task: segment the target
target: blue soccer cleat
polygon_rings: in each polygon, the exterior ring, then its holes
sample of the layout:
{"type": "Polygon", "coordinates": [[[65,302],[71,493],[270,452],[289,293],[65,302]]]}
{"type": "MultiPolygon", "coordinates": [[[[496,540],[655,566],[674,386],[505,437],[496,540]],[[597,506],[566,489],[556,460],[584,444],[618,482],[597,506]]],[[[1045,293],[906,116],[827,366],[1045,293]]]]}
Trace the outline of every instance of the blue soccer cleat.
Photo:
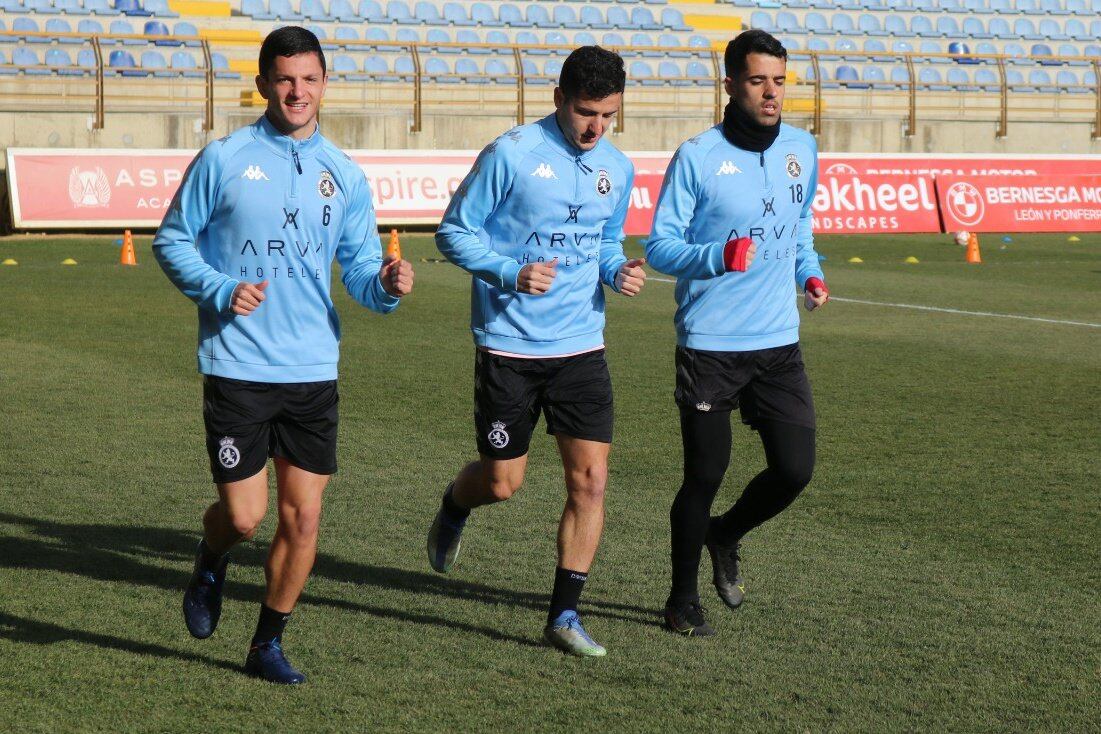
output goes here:
{"type": "Polygon", "coordinates": [[[203,639],[210,637],[215,631],[220,617],[222,605],[222,593],[228,562],[228,555],[223,555],[215,568],[206,568],[202,561],[207,549],[206,542],[201,540],[196,555],[193,574],[185,591],[183,602],[183,612],[186,625],[191,635],[196,638],[203,639]]]}
{"type": "Polygon", "coordinates": [[[598,657],[606,655],[606,649],[594,641],[585,630],[577,612],[573,610],[565,610],[557,618],[548,624],[544,630],[544,639],[552,645],[563,651],[574,655],[586,657],[598,657]]]}
{"type": "Polygon", "coordinates": [[[461,536],[466,523],[466,519],[456,520],[448,515],[445,509],[441,504],[428,533],[427,542],[427,551],[431,568],[440,573],[447,573],[452,567],[456,561],[461,547],[461,536]]]}
{"type": "Polygon", "coordinates": [[[306,682],[306,676],[294,668],[287,659],[282,649],[280,640],[276,638],[267,642],[255,644],[250,648],[245,665],[245,672],[249,675],[260,678],[269,682],[288,685],[300,684],[306,682]]]}

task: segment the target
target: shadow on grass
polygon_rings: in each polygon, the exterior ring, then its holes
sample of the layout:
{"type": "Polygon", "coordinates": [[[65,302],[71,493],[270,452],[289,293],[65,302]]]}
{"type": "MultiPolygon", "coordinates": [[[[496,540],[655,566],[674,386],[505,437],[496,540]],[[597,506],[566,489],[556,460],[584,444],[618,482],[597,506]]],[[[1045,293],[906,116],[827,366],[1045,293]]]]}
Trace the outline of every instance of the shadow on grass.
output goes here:
{"type": "Polygon", "coordinates": [[[75,629],[0,612],[0,639],[5,639],[15,642],[42,645],[47,645],[70,641],[94,645],[103,648],[184,661],[201,663],[234,672],[243,672],[243,667],[229,662],[178,650],[160,645],[75,629]]]}
{"type": "MultiPolygon", "coordinates": [[[[0,567],[47,570],[74,574],[102,581],[139,584],[182,593],[190,574],[191,555],[198,539],[195,534],[167,528],[64,523],[0,512],[0,523],[20,526],[35,535],[36,539],[0,537],[0,567]],[[186,570],[171,568],[182,565],[186,570]]],[[[475,583],[467,583],[432,574],[351,562],[319,553],[312,575],[336,581],[379,588],[544,611],[549,603],[548,595],[513,591],[475,583]]],[[[543,644],[533,639],[506,634],[492,628],[418,612],[412,609],[395,609],[347,599],[303,593],[301,602],[361,613],[401,622],[437,626],[531,647],[539,647],[543,644]]],[[[587,614],[653,625],[656,611],[586,599],[587,614]],[[621,610],[641,616],[625,616],[621,610]]],[[[233,564],[262,568],[267,550],[255,544],[243,544],[232,551],[233,564]]],[[[260,602],[264,590],[262,585],[231,581],[225,585],[225,596],[236,600],[260,602]]]]}

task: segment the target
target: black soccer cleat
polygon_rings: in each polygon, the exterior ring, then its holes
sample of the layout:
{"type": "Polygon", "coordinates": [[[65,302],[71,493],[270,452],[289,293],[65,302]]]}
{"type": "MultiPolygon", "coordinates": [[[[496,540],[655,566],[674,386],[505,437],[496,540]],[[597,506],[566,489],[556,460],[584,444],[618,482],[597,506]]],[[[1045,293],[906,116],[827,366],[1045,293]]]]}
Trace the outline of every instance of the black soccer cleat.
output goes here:
{"type": "Polygon", "coordinates": [[[185,592],[182,605],[185,622],[190,634],[197,639],[204,639],[210,637],[216,629],[222,609],[222,592],[225,580],[228,561],[228,555],[223,555],[217,564],[211,569],[202,564],[206,549],[205,540],[201,540],[196,553],[193,573],[185,592]]]}
{"type": "Polygon", "coordinates": [[[745,594],[745,583],[740,571],[739,543],[725,545],[718,541],[717,518],[711,518],[706,540],[706,545],[712,561],[713,571],[713,583],[719,596],[725,605],[732,610],[737,608],[742,604],[745,594]]]}
{"type": "Polygon", "coordinates": [[[707,622],[705,618],[706,611],[697,599],[688,602],[678,603],[667,602],[664,613],[666,629],[681,635],[693,637],[702,637],[715,635],[715,631],[707,622]]]}

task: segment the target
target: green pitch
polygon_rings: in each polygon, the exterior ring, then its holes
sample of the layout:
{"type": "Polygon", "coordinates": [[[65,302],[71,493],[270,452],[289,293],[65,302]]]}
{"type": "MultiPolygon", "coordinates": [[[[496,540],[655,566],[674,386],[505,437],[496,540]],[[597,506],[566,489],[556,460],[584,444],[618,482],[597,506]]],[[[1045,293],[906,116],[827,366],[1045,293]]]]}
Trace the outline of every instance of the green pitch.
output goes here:
{"type": "MultiPolygon", "coordinates": [[[[1003,250],[999,237],[983,236],[983,266],[968,266],[948,237],[821,238],[829,284],[838,298],[1082,322],[1083,326],[838,301],[804,319],[804,349],[819,408],[819,461],[814,481],[792,509],[747,538],[744,549],[749,598],[733,615],[702,587],[720,635],[707,641],[673,637],[658,626],[667,587],[667,511],[679,482],[680,444],[673,404],[672,284],[652,281],[638,299],[611,298],[607,339],[617,402],[606,536],[583,601],[587,628],[610,652],[601,660],[570,659],[539,644],[554,563],[554,533],[564,494],[552,441],[538,433],[526,485],[512,501],[476,513],[465,536],[463,556],[451,576],[439,577],[428,569],[423,540],[445,484],[473,452],[468,277],[437,258],[429,236],[403,237],[404,252],[417,268],[416,292],[386,319],[358,308],[336,287],[343,320],[341,470],[328,491],[317,567],[285,638],[290,657],[312,678],[307,688],[283,691],[240,674],[262,587],[262,555],[275,523],[270,514],[258,539],[234,552],[221,627],[202,643],[187,636],[179,609],[203,508],[212,498],[203,446],[193,307],[169,285],[140,238],[137,268],[121,268],[112,239],[1,239],[0,283],[0,730],[7,731],[826,731],[1096,731],[1101,717],[1101,429],[1101,235],[1070,244],[1063,236],[1019,236],[1003,250]]],[[[720,502],[723,509],[763,462],[755,435],[740,429],[720,502]]]]}

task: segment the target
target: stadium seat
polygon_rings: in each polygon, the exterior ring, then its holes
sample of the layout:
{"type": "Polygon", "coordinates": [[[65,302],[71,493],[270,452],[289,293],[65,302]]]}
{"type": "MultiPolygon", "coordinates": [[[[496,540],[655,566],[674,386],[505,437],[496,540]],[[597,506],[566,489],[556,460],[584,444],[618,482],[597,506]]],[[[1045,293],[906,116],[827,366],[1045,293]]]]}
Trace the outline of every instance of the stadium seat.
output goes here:
{"type": "MultiPolygon", "coordinates": [[[[542,41],[531,31],[521,31],[516,34],[514,38],[516,43],[522,46],[534,46],[541,45],[542,41]]],[[[525,49],[525,53],[533,55],[549,55],[550,51],[546,49],[536,48],[525,49]]]]}
{"type": "Polygon", "coordinates": [[[711,47],[710,42],[707,38],[697,34],[695,34],[689,37],[687,45],[691,48],[709,49],[711,47]]]}
{"type": "Polygon", "coordinates": [[[859,75],[855,68],[846,64],[837,66],[834,79],[841,84],[843,88],[852,89],[868,89],[868,85],[859,83],[859,75]]]}
{"type": "MultiPolygon", "coordinates": [[[[404,0],[389,0],[386,4],[386,17],[389,21],[407,25],[419,24],[419,21],[413,17],[412,12],[404,0]]],[[[272,3],[276,0],[270,0],[272,3]]]]}
{"type": "Polygon", "coordinates": [[[833,15],[831,19],[830,26],[833,31],[838,34],[855,34],[856,30],[852,17],[846,14],[842,14],[838,13],[833,15]]]}
{"type": "Polygon", "coordinates": [[[1013,0],[988,0],[988,11],[1001,14],[1012,14],[1016,12],[1013,5],[1013,0]]]}
{"type": "Polygon", "coordinates": [[[552,17],[554,25],[562,28],[571,29],[580,29],[587,26],[579,21],[576,12],[572,6],[568,5],[556,5],[553,10],[552,17]]]}
{"type": "MultiPolygon", "coordinates": [[[[1029,51],[1031,56],[1048,57],[1054,57],[1054,53],[1051,47],[1047,44],[1038,43],[1032,45],[1029,51]]],[[[1044,59],[1039,62],[1042,65],[1050,65],[1061,66],[1062,62],[1053,58],[1049,59],[1044,59]]]]}
{"type": "Polygon", "coordinates": [[[962,31],[964,36],[973,39],[991,39],[995,36],[986,30],[981,19],[974,17],[968,17],[963,20],[962,31]]]}
{"type": "Polygon", "coordinates": [[[48,69],[28,68],[39,66],[40,62],[36,51],[26,47],[16,47],[12,53],[12,63],[23,68],[19,69],[26,75],[38,76],[47,75],[51,73],[48,69]]]}
{"type": "Polygon", "coordinates": [[[443,19],[437,6],[432,3],[425,0],[419,0],[414,4],[413,17],[426,25],[441,26],[445,26],[449,24],[445,19],[443,19]]]}
{"type": "Polygon", "coordinates": [[[689,61],[685,70],[685,75],[693,80],[696,85],[711,85],[713,72],[709,68],[699,61],[689,61]]]}
{"type": "MultiPolygon", "coordinates": [[[[1076,45],[1068,43],[1064,43],[1059,45],[1056,51],[1056,56],[1063,57],[1079,56],[1083,53],[1076,45]]],[[[1088,65],[1089,62],[1082,60],[1072,60],[1064,62],[1068,65],[1077,66],[1088,65]]]]}
{"type": "Polygon", "coordinates": [[[556,83],[560,79],[562,66],[562,60],[553,58],[551,59],[547,59],[544,63],[544,75],[549,77],[556,83]]]}
{"type": "Polygon", "coordinates": [[[489,81],[482,75],[477,63],[473,60],[468,58],[461,58],[455,61],[454,72],[460,81],[473,84],[484,84],[489,81]]]}
{"type": "Polygon", "coordinates": [[[1011,90],[1018,91],[1032,91],[1031,89],[1023,90],[1019,89],[1025,86],[1024,77],[1020,71],[1016,69],[1006,69],[1006,84],[1011,90]]]}
{"type": "Polygon", "coordinates": [[[421,37],[418,30],[406,27],[397,29],[395,36],[395,41],[406,43],[417,43],[421,41],[421,37]]]}
{"type": "Polygon", "coordinates": [[[359,73],[359,69],[352,57],[344,54],[335,54],[332,58],[330,64],[330,74],[336,78],[348,81],[358,81],[364,79],[363,75],[359,73]]]}
{"type": "Polygon", "coordinates": [[[936,28],[936,32],[943,37],[951,39],[962,38],[967,36],[960,31],[959,26],[955,18],[951,16],[941,16],[937,18],[936,28]]]}
{"type": "Polygon", "coordinates": [[[630,52],[624,39],[619,33],[609,32],[602,35],[601,45],[607,47],[615,47],[623,50],[620,52],[625,55],[630,52]]]}
{"type": "Polygon", "coordinates": [[[634,26],[643,30],[652,31],[663,30],[663,26],[656,21],[651,10],[646,7],[635,7],[631,13],[631,22],[634,26]]]}
{"type": "Polygon", "coordinates": [[[1066,0],[1066,8],[1067,12],[1079,15],[1088,15],[1092,14],[1091,10],[1086,0],[1066,0]]]}
{"type": "Polygon", "coordinates": [[[1023,46],[1017,43],[1006,43],[1002,50],[1003,55],[1010,57],[1007,61],[1011,64],[1032,64],[1031,60],[1024,58],[1027,55],[1023,46]]]}
{"type": "MultiPolygon", "coordinates": [[[[493,9],[483,2],[477,2],[470,7],[470,18],[471,22],[476,23],[484,28],[499,28],[499,26],[504,25],[504,20],[498,20],[497,15],[493,15],[493,9]]],[[[524,21],[520,16],[520,11],[513,8],[516,13],[516,20],[524,21]]]]}
{"type": "Polygon", "coordinates": [[[84,0],[84,8],[92,13],[96,15],[117,15],[118,13],[109,5],[108,0],[84,0]]]}
{"type": "MultiPolygon", "coordinates": [[[[112,20],[108,30],[110,35],[135,35],[135,30],[127,20],[112,20]]],[[[131,38],[129,39],[122,39],[120,42],[125,45],[145,45],[145,40],[131,38]]]]}
{"type": "Polygon", "coordinates": [[[1084,41],[1091,40],[1092,36],[1089,35],[1085,25],[1081,20],[1072,17],[1067,19],[1064,28],[1064,32],[1070,38],[1079,41],[1084,41]]]}
{"type": "Polygon", "coordinates": [[[53,35],[53,39],[60,43],[74,43],[78,44],[84,42],[79,37],[60,37],[59,34],[70,34],[73,32],[69,21],[61,18],[51,18],[46,20],[44,31],[53,35]]]}
{"type": "Polygon", "coordinates": [[[622,30],[640,30],[637,26],[631,22],[629,17],[624,9],[616,4],[608,8],[607,15],[606,13],[607,22],[611,24],[616,28],[622,30]]]}
{"type": "Polygon", "coordinates": [[[525,19],[530,26],[537,28],[546,28],[552,26],[551,20],[547,10],[544,6],[535,4],[528,4],[524,16],[525,19]]]}
{"type": "Polygon", "coordinates": [[[489,76],[491,81],[497,83],[511,83],[514,81],[509,78],[513,73],[505,63],[499,59],[493,58],[486,61],[484,68],[484,73],[489,76]]]}
{"type": "Polygon", "coordinates": [[[295,11],[290,0],[268,0],[268,10],[277,20],[284,21],[291,21],[300,22],[304,20],[302,14],[295,11]]]}
{"type": "Polygon", "coordinates": [[[911,42],[904,40],[897,40],[892,42],[891,50],[898,53],[913,53],[914,48],[911,42]]]}
{"type": "Polygon", "coordinates": [[[910,31],[906,24],[905,20],[899,15],[890,14],[885,17],[884,22],[884,30],[894,37],[913,37],[915,34],[910,31]]]}
{"type": "Polygon", "coordinates": [[[269,13],[263,0],[241,0],[241,14],[257,20],[274,20],[274,16],[269,13]]]}
{"type": "Polygon", "coordinates": [[[301,15],[310,20],[329,22],[335,20],[326,9],[320,0],[301,0],[300,5],[300,11],[301,15]]]}
{"type": "MultiPolygon", "coordinates": [[[[446,31],[438,28],[432,28],[427,31],[425,38],[426,42],[432,44],[450,43],[452,39],[446,31]]],[[[441,48],[434,48],[433,50],[446,54],[454,54],[461,53],[465,50],[454,47],[445,47],[441,48]]],[[[481,52],[481,50],[469,49],[469,53],[474,53],[481,52]]],[[[465,32],[473,34],[468,28],[465,32]]],[[[457,38],[457,41],[462,40],[457,38]]]]}
{"type": "Polygon", "coordinates": [[[996,38],[1005,39],[1015,38],[1015,35],[1009,26],[1008,21],[1003,18],[996,17],[989,20],[987,27],[990,35],[996,38]]]}
{"type": "Polygon", "coordinates": [[[181,76],[188,78],[200,78],[205,77],[205,72],[199,69],[195,60],[190,52],[180,50],[173,52],[169,60],[169,67],[181,76]]]}
{"type": "Polygon", "coordinates": [[[365,58],[363,64],[363,70],[367,78],[379,81],[397,81],[397,78],[387,79],[389,71],[389,67],[387,62],[383,57],[376,55],[370,55],[365,58]]]}
{"type": "Polygon", "coordinates": [[[871,88],[877,86],[883,88],[886,84],[886,76],[881,66],[865,66],[862,71],[861,76],[863,82],[869,82],[866,88],[871,88]]]}
{"type": "Polygon", "coordinates": [[[941,11],[953,13],[963,13],[968,11],[963,5],[962,0],[940,0],[939,5],[941,11]]]}
{"type": "Polygon", "coordinates": [[[967,57],[971,54],[971,50],[968,44],[957,41],[952,41],[948,47],[948,53],[952,54],[957,58],[953,59],[959,64],[975,64],[979,63],[977,59],[967,57]]]}
{"type": "Polygon", "coordinates": [[[951,68],[947,71],[946,82],[960,91],[980,91],[978,87],[973,84],[969,75],[963,68],[951,68]]]}
{"type": "Polygon", "coordinates": [[[1054,41],[1060,41],[1069,40],[1070,36],[1065,33],[1059,23],[1052,19],[1042,19],[1039,25],[1038,32],[1049,40],[1054,41]]]}
{"type": "Polygon", "coordinates": [[[113,69],[122,69],[116,73],[123,76],[138,77],[146,76],[146,74],[135,68],[137,64],[133,56],[129,51],[121,49],[111,50],[109,54],[107,66],[113,69]]]}
{"type": "Polygon", "coordinates": [[[414,78],[415,74],[415,68],[411,57],[407,56],[399,56],[394,63],[395,80],[410,80],[414,78]]]}
{"type": "Polygon", "coordinates": [[[456,2],[448,2],[444,4],[442,15],[443,20],[455,26],[473,26],[477,25],[477,21],[471,20],[463,6],[456,2]]]}
{"type": "Polygon", "coordinates": [[[1038,69],[1034,69],[1029,72],[1028,80],[1029,85],[1035,88],[1038,92],[1046,94],[1054,94],[1059,91],[1053,84],[1050,75],[1046,70],[1038,69]]]}
{"type": "Polygon", "coordinates": [[[801,50],[801,44],[799,40],[793,37],[782,37],[778,39],[785,50],[789,52],[801,50]]]}
{"type": "Polygon", "coordinates": [[[1028,40],[1043,40],[1043,36],[1037,32],[1031,19],[1027,18],[1018,18],[1014,23],[1013,30],[1014,34],[1023,39],[1028,40]]]}
{"type": "Polygon", "coordinates": [[[903,66],[893,66],[891,70],[890,81],[898,86],[909,86],[911,79],[907,67],[903,66]]]}
{"type": "Polygon", "coordinates": [[[445,60],[437,57],[431,57],[425,62],[423,67],[425,76],[432,78],[439,83],[452,84],[457,83],[458,79],[454,77],[448,64],[445,60]]]}
{"type": "Polygon", "coordinates": [[[329,11],[330,16],[336,21],[350,23],[358,21],[359,19],[350,1],[351,0],[331,0],[329,11]]]}
{"type": "MultiPolygon", "coordinates": [[[[630,44],[633,49],[637,49],[641,47],[655,46],[653,39],[647,33],[637,32],[631,35],[630,44]]],[[[659,57],[664,56],[664,52],[655,50],[653,51],[648,50],[639,52],[644,56],[651,57],[659,57]]]]}
{"type": "Polygon", "coordinates": [[[1082,53],[1084,56],[1093,57],[1101,57],[1101,45],[1089,44],[1084,47],[1082,53]]]}
{"type": "Polygon", "coordinates": [[[992,92],[1000,90],[1000,83],[998,75],[992,70],[987,68],[978,68],[975,72],[974,79],[975,83],[980,87],[982,91],[992,92]]]}
{"type": "Polygon", "coordinates": [[[166,61],[163,55],[158,51],[150,50],[142,51],[141,58],[141,66],[144,70],[148,70],[154,77],[166,77],[175,76],[175,73],[168,70],[166,61]]]}
{"type": "Polygon", "coordinates": [[[363,19],[370,23],[384,23],[389,21],[383,12],[381,4],[378,0],[360,0],[357,9],[358,18],[363,19]]]}
{"type": "Polygon", "coordinates": [[[547,45],[562,46],[572,47],[565,35],[559,31],[551,31],[547,33],[543,42],[547,45]]]}
{"type": "Polygon", "coordinates": [[[1051,15],[1065,15],[1069,12],[1063,8],[1060,3],[1060,0],[1040,0],[1040,8],[1042,11],[1051,15]]]}
{"type": "Polygon", "coordinates": [[[238,80],[242,77],[239,73],[229,70],[228,60],[224,55],[218,52],[211,52],[211,63],[215,71],[215,77],[220,78],[238,80]]]}
{"type": "Polygon", "coordinates": [[[823,51],[828,51],[829,47],[828,43],[825,39],[816,37],[810,37],[807,41],[807,50],[819,52],[823,51]]]}
{"type": "Polygon", "coordinates": [[[674,86],[687,86],[692,84],[690,80],[684,79],[680,68],[676,62],[668,60],[659,61],[657,73],[659,78],[668,83],[674,86]]]}
{"type": "Polygon", "coordinates": [[[1101,39],[1101,19],[1091,21],[1089,35],[1091,36],[1091,40],[1101,39]]]}
{"type": "Polygon", "coordinates": [[[950,91],[950,87],[945,85],[939,71],[934,68],[926,67],[919,70],[918,75],[918,82],[925,88],[932,91],[950,91]]]}
{"type": "Polygon", "coordinates": [[[864,53],[877,54],[882,54],[872,57],[872,61],[888,61],[891,57],[886,55],[887,51],[886,45],[883,40],[876,38],[869,38],[864,42],[863,47],[864,53]]]}
{"type": "MultiPolygon", "coordinates": [[[[36,20],[32,18],[20,16],[15,18],[12,23],[12,32],[29,33],[40,33],[40,28],[36,20]]],[[[26,35],[21,37],[28,43],[50,43],[50,38],[26,35]]]]}
{"type": "Polygon", "coordinates": [[[755,11],[751,14],[749,23],[751,28],[759,30],[763,30],[771,33],[777,30],[770,13],[762,11],[755,11]]]}
{"type": "Polygon", "coordinates": [[[987,12],[986,0],[964,0],[963,4],[966,9],[974,13],[983,13],[987,12]]]}
{"type": "Polygon", "coordinates": [[[80,4],[80,0],[54,0],[53,5],[56,10],[62,12],[68,16],[81,16],[91,14],[91,10],[84,7],[80,4]]]}
{"type": "Polygon", "coordinates": [[[87,69],[93,69],[97,68],[97,61],[95,53],[92,49],[86,48],[79,51],[77,55],[77,65],[87,69]]]}
{"type": "Polygon", "coordinates": [[[78,21],[77,32],[81,34],[90,35],[103,34],[103,27],[99,20],[87,18],[78,21]]]}
{"type": "Polygon", "coordinates": [[[72,67],[72,61],[67,51],[59,48],[51,48],[46,51],[45,56],[45,64],[50,67],[55,74],[62,76],[81,76],[85,73],[78,69],[58,67],[72,67]]]}
{"type": "Polygon", "coordinates": [[[182,45],[178,42],[167,39],[171,36],[168,28],[165,23],[159,20],[150,20],[145,22],[141,33],[146,36],[156,36],[164,38],[154,41],[155,45],[162,46],[175,46],[182,45]]]}
{"type": "Polygon", "coordinates": [[[808,12],[804,18],[804,27],[808,33],[824,35],[832,33],[826,20],[822,14],[815,12],[808,12]]]}
{"type": "Polygon", "coordinates": [[[580,16],[580,23],[585,27],[598,30],[603,30],[612,28],[613,26],[605,21],[604,15],[600,9],[593,5],[585,5],[581,7],[580,16]]]}
{"type": "Polygon", "coordinates": [[[857,29],[861,34],[869,36],[887,36],[890,34],[883,29],[877,16],[865,13],[860,15],[857,22],[857,29]]]}
{"type": "Polygon", "coordinates": [[[179,14],[171,10],[168,4],[167,0],[144,0],[144,6],[145,10],[155,17],[168,18],[178,18],[179,14]]]}
{"type": "MultiPolygon", "coordinates": [[[[500,6],[498,10],[498,15],[500,23],[513,27],[528,28],[532,27],[532,23],[524,18],[519,9],[514,5],[506,3],[500,6]]],[[[472,7],[472,16],[473,14],[473,5],[472,7]]]]}
{"type": "Polygon", "coordinates": [[[1055,83],[1061,90],[1073,93],[1083,93],[1087,91],[1085,87],[1081,85],[1077,76],[1073,71],[1067,70],[1061,70],[1056,73],[1055,83]]]}
{"type": "Polygon", "coordinates": [[[916,15],[911,18],[910,29],[914,35],[924,37],[935,37],[940,35],[935,29],[927,16],[916,15]]]}
{"type": "MultiPolygon", "coordinates": [[[[692,55],[688,52],[679,50],[682,45],[681,41],[674,35],[670,33],[661,33],[658,38],[657,44],[663,48],[669,49],[664,54],[669,57],[688,57],[692,55]]],[[[575,37],[575,39],[580,45],[580,40],[575,37]]]]}
{"type": "Polygon", "coordinates": [[[857,48],[855,42],[850,38],[838,38],[835,42],[835,50],[839,52],[843,57],[851,52],[856,52],[857,48]]]}
{"type": "Polygon", "coordinates": [[[132,16],[147,16],[152,14],[143,9],[138,0],[115,0],[114,5],[116,11],[132,16]]]}
{"type": "MultiPolygon", "coordinates": [[[[503,45],[511,44],[511,40],[505,32],[500,30],[491,30],[485,33],[485,42],[494,44],[503,45]]],[[[506,48],[499,49],[491,49],[491,53],[500,54],[507,54],[511,55],[511,50],[506,48]]],[[[595,38],[591,43],[586,45],[596,45],[595,38]]]]}
{"type": "MultiPolygon", "coordinates": [[[[682,11],[672,8],[664,8],[661,13],[661,25],[668,29],[681,32],[686,32],[692,29],[685,24],[682,11]]],[[[798,30],[799,28],[797,21],[793,27],[793,31],[798,30]]]]}
{"type": "MultiPolygon", "coordinates": [[[[356,41],[360,40],[357,32],[355,28],[350,26],[338,25],[334,31],[334,40],[338,42],[352,41],[356,41]]],[[[344,45],[341,43],[337,43],[338,47],[344,45]]]]}
{"type": "Polygon", "coordinates": [[[648,62],[640,60],[631,61],[628,74],[628,83],[634,82],[647,86],[657,86],[661,85],[661,80],[654,77],[654,73],[648,62]]]}
{"type": "MultiPolygon", "coordinates": [[[[922,40],[919,45],[918,52],[925,54],[942,54],[944,50],[939,41],[929,40],[922,40]]],[[[942,64],[949,63],[949,59],[937,56],[927,57],[931,63],[938,64],[942,64]]]]}

